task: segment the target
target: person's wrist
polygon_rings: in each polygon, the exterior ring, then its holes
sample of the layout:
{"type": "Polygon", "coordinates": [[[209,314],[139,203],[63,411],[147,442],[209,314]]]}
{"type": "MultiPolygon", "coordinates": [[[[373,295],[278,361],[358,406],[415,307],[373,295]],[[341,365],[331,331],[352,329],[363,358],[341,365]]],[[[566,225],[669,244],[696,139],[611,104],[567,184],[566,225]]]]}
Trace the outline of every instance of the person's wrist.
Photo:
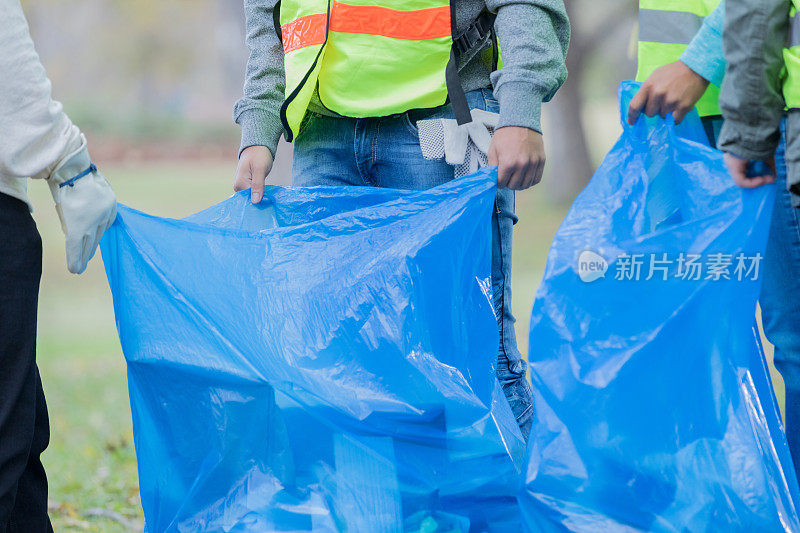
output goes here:
{"type": "Polygon", "coordinates": [[[706,87],[710,84],[709,80],[708,80],[690,66],[686,64],[683,60],[679,60],[679,62],[684,68],[687,72],[697,83],[701,84],[706,87]]]}
{"type": "Polygon", "coordinates": [[[55,167],[47,179],[48,184],[56,187],[80,174],[89,168],[92,163],[87,147],[86,139],[81,134],[81,143],[79,147],[60,161],[55,167]]]}
{"type": "Polygon", "coordinates": [[[679,58],[677,62],[684,67],[684,68],[697,82],[702,84],[706,87],[711,84],[710,77],[706,71],[708,67],[692,60],[692,57],[685,54],[679,58]],[[700,67],[706,67],[705,70],[700,67]]]}
{"type": "Polygon", "coordinates": [[[542,137],[542,133],[534,128],[523,126],[507,125],[498,127],[494,133],[501,132],[501,135],[511,135],[522,140],[526,140],[529,142],[542,137]]]}

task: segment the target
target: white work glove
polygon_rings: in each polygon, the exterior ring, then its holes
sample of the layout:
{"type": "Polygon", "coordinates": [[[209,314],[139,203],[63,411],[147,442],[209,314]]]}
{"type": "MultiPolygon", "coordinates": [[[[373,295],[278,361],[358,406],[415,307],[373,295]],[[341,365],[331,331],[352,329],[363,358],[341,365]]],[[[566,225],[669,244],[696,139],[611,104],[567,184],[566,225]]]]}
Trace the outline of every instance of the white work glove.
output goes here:
{"type": "Polygon", "coordinates": [[[447,163],[456,166],[456,176],[465,175],[476,171],[487,164],[487,156],[491,142],[492,134],[499,122],[499,114],[477,109],[472,109],[471,113],[473,121],[459,126],[455,119],[429,119],[418,121],[417,125],[420,133],[420,143],[424,157],[428,159],[439,159],[443,157],[447,163]]]}
{"type": "Polygon", "coordinates": [[[103,234],[113,222],[116,216],[116,197],[108,182],[91,162],[84,137],[81,147],[58,164],[47,181],[51,191],[66,239],[66,254],[68,271],[77,274],[82,273],[93,256],[103,234]]]}

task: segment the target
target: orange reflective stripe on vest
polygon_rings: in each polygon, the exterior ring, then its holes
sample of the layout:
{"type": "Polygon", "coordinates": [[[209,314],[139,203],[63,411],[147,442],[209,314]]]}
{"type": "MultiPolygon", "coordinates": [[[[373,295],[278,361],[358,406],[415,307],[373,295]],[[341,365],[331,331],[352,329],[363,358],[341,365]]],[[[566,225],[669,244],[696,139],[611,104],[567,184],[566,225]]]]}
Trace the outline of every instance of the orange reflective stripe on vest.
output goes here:
{"type": "Polygon", "coordinates": [[[283,42],[284,53],[288,53],[298,49],[310,46],[324,44],[326,37],[327,13],[321,13],[304,16],[281,26],[281,34],[283,42]]]}
{"type": "MultiPolygon", "coordinates": [[[[379,6],[362,6],[337,3],[330,22],[330,31],[355,34],[375,35],[407,40],[422,40],[451,36],[450,10],[449,6],[434,7],[412,11],[397,10],[379,6]]],[[[307,46],[318,45],[324,43],[327,18],[326,14],[314,14],[299,18],[281,26],[285,53],[307,46]]]]}

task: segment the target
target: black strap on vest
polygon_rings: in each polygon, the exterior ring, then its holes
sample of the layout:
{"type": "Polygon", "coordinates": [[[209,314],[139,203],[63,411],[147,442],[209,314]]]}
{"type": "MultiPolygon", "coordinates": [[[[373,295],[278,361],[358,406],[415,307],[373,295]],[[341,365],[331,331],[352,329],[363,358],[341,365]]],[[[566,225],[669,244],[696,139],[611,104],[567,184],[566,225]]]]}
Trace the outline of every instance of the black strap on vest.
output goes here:
{"type": "Polygon", "coordinates": [[[272,13],[273,17],[273,21],[274,29],[277,35],[279,40],[282,45],[282,34],[280,22],[280,16],[281,0],[278,0],[276,3],[272,13]]]}
{"type": "MultiPolygon", "coordinates": [[[[494,31],[495,14],[485,11],[463,32],[456,36],[453,30],[453,43],[449,60],[446,66],[445,77],[448,94],[458,125],[465,124],[472,121],[471,115],[464,90],[459,78],[458,67],[459,59],[464,54],[472,50],[482,42],[488,34],[491,38],[493,50],[493,70],[497,67],[498,56],[496,38],[494,31]]],[[[455,13],[454,6],[455,2],[451,0],[451,27],[455,29],[455,13]]]]}

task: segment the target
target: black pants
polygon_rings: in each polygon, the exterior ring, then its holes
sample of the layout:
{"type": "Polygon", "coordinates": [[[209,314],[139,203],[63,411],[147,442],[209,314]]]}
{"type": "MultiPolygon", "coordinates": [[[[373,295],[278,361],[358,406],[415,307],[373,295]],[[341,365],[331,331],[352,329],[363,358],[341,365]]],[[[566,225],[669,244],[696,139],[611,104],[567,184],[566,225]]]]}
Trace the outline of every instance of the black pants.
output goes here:
{"type": "Polygon", "coordinates": [[[42,267],[42,250],[41,239],[25,202],[0,193],[0,533],[30,533],[53,532],[47,513],[47,479],[39,457],[49,443],[49,424],[44,394],[35,360],[38,293],[42,267]]]}

